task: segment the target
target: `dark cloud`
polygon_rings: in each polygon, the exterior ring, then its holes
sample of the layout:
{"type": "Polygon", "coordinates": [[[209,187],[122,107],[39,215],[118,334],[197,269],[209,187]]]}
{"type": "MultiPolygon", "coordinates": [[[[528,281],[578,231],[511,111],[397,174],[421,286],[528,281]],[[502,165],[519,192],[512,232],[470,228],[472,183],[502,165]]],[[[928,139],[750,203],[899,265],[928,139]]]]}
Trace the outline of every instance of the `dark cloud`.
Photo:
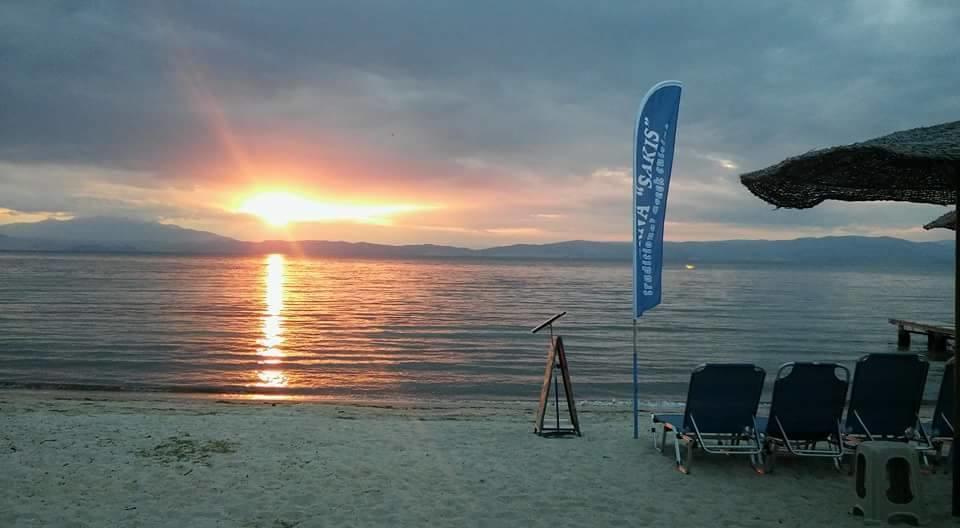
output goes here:
{"type": "MultiPolygon", "coordinates": [[[[0,161],[17,164],[60,164],[103,169],[100,174],[59,175],[58,181],[95,178],[140,187],[199,185],[264,152],[281,151],[307,165],[320,160],[351,174],[349,183],[375,184],[378,179],[447,190],[492,189],[513,196],[552,187],[585,185],[599,168],[628,166],[632,122],[641,93],[656,81],[674,77],[686,82],[671,216],[680,221],[759,225],[903,225],[926,214],[912,209],[892,214],[872,208],[833,208],[818,215],[775,214],[738,187],[735,174],[811,148],[854,141],[897,129],[957,119],[960,113],[958,57],[960,9],[954,2],[818,1],[788,6],[769,2],[526,2],[260,1],[135,3],[121,2],[3,2],[0,11],[0,161]]],[[[628,196],[571,196],[557,209],[595,225],[613,225],[628,196]]],[[[7,195],[0,207],[30,210],[34,188],[23,184],[16,200],[7,195]]],[[[532,205],[509,218],[516,224],[540,211],[532,205]]],[[[60,206],[71,210],[71,185],[63,185],[60,206]]]]}

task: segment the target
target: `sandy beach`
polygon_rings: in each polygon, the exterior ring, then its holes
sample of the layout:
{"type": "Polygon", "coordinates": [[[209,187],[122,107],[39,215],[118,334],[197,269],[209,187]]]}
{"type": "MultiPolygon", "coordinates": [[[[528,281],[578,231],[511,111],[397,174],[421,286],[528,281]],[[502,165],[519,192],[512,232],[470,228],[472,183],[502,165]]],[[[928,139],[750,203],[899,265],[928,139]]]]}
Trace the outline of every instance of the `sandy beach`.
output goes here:
{"type": "MultiPolygon", "coordinates": [[[[506,404],[414,406],[367,406],[308,403],[245,402],[153,396],[119,397],[94,394],[5,391],[0,394],[0,527],[43,527],[171,526],[182,527],[451,526],[614,526],[669,525],[733,527],[803,526],[862,526],[862,521],[847,514],[850,480],[823,462],[781,460],[774,475],[756,475],[742,458],[700,456],[689,476],[673,471],[670,458],[655,451],[645,430],[640,441],[631,440],[629,412],[585,405],[581,418],[585,433],[582,438],[544,439],[531,434],[531,406],[506,404]]],[[[942,473],[923,476],[933,526],[949,524],[949,478],[942,473]]]]}

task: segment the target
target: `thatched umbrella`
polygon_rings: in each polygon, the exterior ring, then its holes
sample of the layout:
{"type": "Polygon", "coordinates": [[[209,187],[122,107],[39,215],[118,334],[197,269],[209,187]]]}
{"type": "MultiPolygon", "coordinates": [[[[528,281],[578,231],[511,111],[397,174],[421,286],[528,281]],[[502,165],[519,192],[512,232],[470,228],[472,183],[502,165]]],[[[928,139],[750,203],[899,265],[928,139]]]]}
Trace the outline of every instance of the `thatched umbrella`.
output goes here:
{"type": "MultiPolygon", "coordinates": [[[[801,209],[813,207],[826,200],[859,201],[898,201],[944,205],[960,204],[960,120],[935,126],[902,131],[860,143],[812,151],[783,161],[773,166],[740,176],[742,183],[755,195],[776,206],[801,209]]],[[[957,234],[955,274],[955,335],[960,337],[960,231],[954,214],[954,228],[957,234]]],[[[953,458],[953,516],[960,516],[960,455],[953,458]]],[[[960,424],[960,382],[955,387],[955,411],[954,424],[960,424]]],[[[955,379],[960,379],[960,361],[954,361],[955,379]]],[[[955,447],[960,439],[955,431],[953,441],[955,447]]]]}
{"type": "Polygon", "coordinates": [[[956,220],[957,211],[953,210],[924,225],[924,229],[929,230],[937,228],[942,228],[956,230],[957,218],[956,220]]]}

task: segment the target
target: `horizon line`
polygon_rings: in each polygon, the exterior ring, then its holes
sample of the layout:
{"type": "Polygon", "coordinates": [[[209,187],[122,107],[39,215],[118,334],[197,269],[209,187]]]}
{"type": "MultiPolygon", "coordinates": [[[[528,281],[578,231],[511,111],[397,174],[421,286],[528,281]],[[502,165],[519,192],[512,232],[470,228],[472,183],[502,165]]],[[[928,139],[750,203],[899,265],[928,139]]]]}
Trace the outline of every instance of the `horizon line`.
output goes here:
{"type": "MultiPolygon", "coordinates": [[[[622,240],[597,240],[578,238],[540,242],[521,241],[484,246],[461,246],[448,243],[424,242],[389,243],[385,242],[372,242],[364,240],[353,241],[340,239],[328,239],[308,238],[296,239],[266,238],[258,240],[237,238],[210,231],[183,226],[175,223],[118,216],[96,215],[98,216],[80,216],[67,219],[48,218],[31,222],[12,222],[0,225],[0,231],[9,226],[48,223],[68,223],[80,220],[109,220],[167,227],[215,236],[231,241],[247,244],[264,244],[273,243],[294,244],[315,242],[320,243],[363,244],[392,247],[432,246],[474,251],[478,251],[517,246],[545,246],[575,243],[608,244],[631,244],[629,237],[622,240]]],[[[840,238],[886,239],[920,244],[931,243],[954,242],[952,238],[925,240],[914,240],[890,235],[874,234],[826,234],[798,236],[787,238],[733,238],[702,240],[664,240],[664,243],[678,244],[695,243],[758,242],[780,242],[840,238]]],[[[33,237],[22,237],[0,233],[0,236],[22,240],[58,240],[49,238],[33,237]]],[[[79,242],[92,242],[96,239],[76,241],[79,242]]]]}

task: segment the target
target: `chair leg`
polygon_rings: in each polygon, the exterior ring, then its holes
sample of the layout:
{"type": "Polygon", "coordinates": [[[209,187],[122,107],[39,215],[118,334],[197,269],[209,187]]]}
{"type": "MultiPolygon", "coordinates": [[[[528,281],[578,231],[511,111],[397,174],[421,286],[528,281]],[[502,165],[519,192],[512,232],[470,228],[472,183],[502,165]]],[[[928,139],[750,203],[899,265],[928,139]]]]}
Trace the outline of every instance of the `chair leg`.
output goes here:
{"type": "Polygon", "coordinates": [[[756,473],[761,474],[761,475],[766,473],[765,460],[764,445],[762,441],[758,430],[755,427],[752,431],[753,437],[753,441],[758,448],[758,453],[750,456],[752,466],[756,473]]]}
{"type": "Polygon", "coordinates": [[[674,433],[673,437],[674,449],[675,460],[675,464],[678,468],[682,466],[682,462],[680,452],[679,441],[680,443],[679,434],[674,433]]]}
{"type": "Polygon", "coordinates": [[[652,438],[653,444],[654,449],[658,449],[656,435],[657,431],[656,427],[656,423],[654,420],[654,416],[655,415],[651,414],[651,419],[650,430],[652,438]]]}
{"type": "Polygon", "coordinates": [[[843,459],[845,452],[844,439],[841,430],[839,420],[837,423],[837,433],[832,439],[828,437],[827,442],[828,446],[834,444],[834,439],[837,447],[838,456],[833,459],[834,468],[839,472],[842,472],[843,459]]]}
{"type": "Polygon", "coordinates": [[[750,455],[750,463],[755,472],[761,475],[768,473],[765,466],[765,457],[762,451],[759,453],[750,455]]]}
{"type": "Polygon", "coordinates": [[[764,472],[768,474],[773,472],[776,461],[777,451],[777,446],[771,442],[767,442],[764,447],[766,455],[763,459],[763,466],[764,472]]]}
{"type": "Polygon", "coordinates": [[[943,465],[943,461],[942,444],[936,441],[932,442],[933,452],[933,463],[931,467],[931,471],[934,475],[943,465]]]}
{"type": "Polygon", "coordinates": [[[945,473],[950,473],[952,469],[953,463],[953,458],[955,455],[955,444],[951,441],[950,449],[949,449],[947,458],[947,462],[945,466],[945,473]]]}
{"type": "Polygon", "coordinates": [[[685,474],[689,474],[689,465],[692,460],[692,441],[686,441],[687,445],[687,460],[685,465],[681,456],[680,443],[683,436],[679,433],[674,434],[674,441],[675,461],[678,471],[685,474]]]}
{"type": "MultiPolygon", "coordinates": [[[[844,451],[842,443],[838,443],[838,455],[832,458],[833,465],[835,470],[842,473],[842,468],[844,455],[844,451]]],[[[832,445],[829,439],[827,442],[828,446],[832,445]]]]}

